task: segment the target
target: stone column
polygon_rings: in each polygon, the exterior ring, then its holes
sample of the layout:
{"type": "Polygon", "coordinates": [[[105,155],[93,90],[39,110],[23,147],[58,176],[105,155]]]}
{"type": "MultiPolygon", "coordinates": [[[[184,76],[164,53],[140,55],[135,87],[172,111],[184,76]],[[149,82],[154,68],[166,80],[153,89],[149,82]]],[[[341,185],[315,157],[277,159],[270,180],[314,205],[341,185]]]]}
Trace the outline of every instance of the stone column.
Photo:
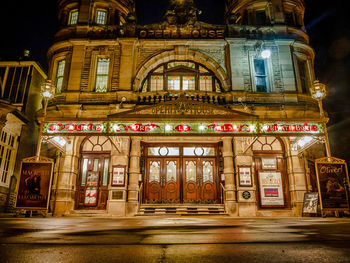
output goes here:
{"type": "Polygon", "coordinates": [[[234,175],[233,149],[232,146],[232,137],[225,137],[222,139],[223,143],[223,152],[222,152],[224,163],[224,174],[225,180],[226,196],[225,194],[226,199],[225,206],[227,213],[232,214],[230,215],[237,214],[236,187],[234,175]]]}
{"type": "Polygon", "coordinates": [[[58,176],[56,188],[56,197],[54,211],[54,216],[61,216],[65,214],[69,214],[72,209],[73,211],[75,202],[74,197],[75,189],[75,184],[78,172],[78,162],[79,158],[76,154],[77,150],[75,148],[80,146],[73,147],[77,144],[74,142],[78,137],[73,138],[75,139],[71,139],[71,142],[67,142],[65,155],[61,157],[61,163],[60,168],[58,172],[58,176]]]}
{"type": "Polygon", "coordinates": [[[126,215],[128,216],[132,216],[136,214],[138,209],[138,196],[139,184],[138,186],[139,180],[140,168],[141,146],[140,147],[141,138],[139,137],[132,137],[131,141],[130,160],[129,170],[128,191],[128,196],[126,208],[126,215]]]}

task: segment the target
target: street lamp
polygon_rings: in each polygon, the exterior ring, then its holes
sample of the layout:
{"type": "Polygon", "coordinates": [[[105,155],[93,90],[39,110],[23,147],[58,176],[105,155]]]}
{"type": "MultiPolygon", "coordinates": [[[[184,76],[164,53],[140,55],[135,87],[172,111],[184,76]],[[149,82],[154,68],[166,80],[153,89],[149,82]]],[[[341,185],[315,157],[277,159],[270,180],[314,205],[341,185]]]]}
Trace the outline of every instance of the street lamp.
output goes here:
{"type": "Polygon", "coordinates": [[[321,117],[324,133],[325,139],[325,143],[327,155],[327,157],[331,157],[330,144],[329,142],[327,129],[326,125],[325,114],[323,108],[322,100],[326,97],[327,93],[326,89],[326,85],[325,85],[321,83],[317,80],[316,79],[313,83],[312,87],[310,88],[310,92],[313,99],[317,100],[320,113],[320,119],[321,117]]]}
{"type": "Polygon", "coordinates": [[[47,107],[49,99],[50,99],[54,96],[55,92],[55,87],[52,83],[51,80],[46,80],[42,85],[41,87],[40,94],[42,96],[43,100],[43,112],[42,116],[38,118],[38,119],[40,123],[39,133],[37,146],[36,151],[36,159],[39,160],[40,158],[40,154],[42,139],[42,133],[45,119],[47,111],[47,107]]]}

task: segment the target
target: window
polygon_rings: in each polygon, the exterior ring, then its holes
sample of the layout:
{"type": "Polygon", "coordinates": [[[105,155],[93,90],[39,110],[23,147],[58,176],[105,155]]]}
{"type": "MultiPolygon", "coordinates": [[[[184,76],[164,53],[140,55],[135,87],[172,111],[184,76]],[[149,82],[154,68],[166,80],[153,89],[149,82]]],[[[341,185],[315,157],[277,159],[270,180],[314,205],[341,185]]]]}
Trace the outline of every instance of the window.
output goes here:
{"type": "Polygon", "coordinates": [[[152,71],[147,77],[144,81],[140,90],[143,92],[152,91],[150,92],[166,90],[171,91],[193,91],[197,90],[209,92],[221,92],[220,82],[213,73],[200,64],[188,61],[173,61],[161,65],[152,71]]]}
{"type": "Polygon", "coordinates": [[[65,60],[59,60],[57,66],[56,79],[55,84],[56,82],[56,93],[58,94],[62,92],[63,80],[64,76],[65,64],[65,60]]]}
{"type": "Polygon", "coordinates": [[[77,9],[76,10],[72,10],[70,13],[69,22],[70,25],[76,25],[78,21],[78,17],[79,13],[77,9]]]}
{"type": "Polygon", "coordinates": [[[107,92],[108,76],[109,71],[109,67],[110,59],[108,58],[98,58],[97,65],[96,75],[95,86],[95,91],[98,92],[107,92]]]}
{"type": "Polygon", "coordinates": [[[18,66],[14,67],[12,66],[10,67],[0,67],[0,97],[1,99],[9,101],[13,103],[24,103],[25,97],[26,99],[27,92],[26,92],[29,87],[30,81],[31,67],[25,66],[18,66]]]}
{"type": "Polygon", "coordinates": [[[294,26],[295,25],[293,13],[291,12],[286,12],[285,15],[285,23],[290,26],[294,26]]]}
{"type": "Polygon", "coordinates": [[[107,14],[106,10],[97,10],[96,15],[96,24],[103,25],[107,24],[106,23],[107,18],[107,14]]]}
{"type": "Polygon", "coordinates": [[[307,61],[305,60],[298,59],[297,61],[300,81],[301,85],[301,90],[304,94],[308,93],[309,87],[309,82],[307,74],[307,61]]]}
{"type": "Polygon", "coordinates": [[[266,59],[256,58],[254,60],[254,70],[255,78],[256,92],[269,92],[268,81],[266,65],[266,59]]]}
{"type": "Polygon", "coordinates": [[[256,24],[258,25],[262,25],[266,24],[266,15],[265,10],[258,10],[260,11],[256,11],[256,24]]]}
{"type": "Polygon", "coordinates": [[[3,130],[1,134],[0,145],[0,183],[8,185],[8,180],[10,176],[10,173],[12,173],[14,162],[12,162],[12,157],[15,156],[15,144],[16,140],[15,136],[12,135],[4,131],[3,130]]]}

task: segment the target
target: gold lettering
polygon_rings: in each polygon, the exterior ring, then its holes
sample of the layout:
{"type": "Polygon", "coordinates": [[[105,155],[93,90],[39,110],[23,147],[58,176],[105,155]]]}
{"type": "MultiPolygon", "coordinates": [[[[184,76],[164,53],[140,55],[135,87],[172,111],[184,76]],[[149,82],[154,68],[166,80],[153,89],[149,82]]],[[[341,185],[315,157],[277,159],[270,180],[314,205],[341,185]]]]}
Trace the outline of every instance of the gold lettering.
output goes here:
{"type": "Polygon", "coordinates": [[[217,30],[217,37],[219,38],[223,38],[224,36],[225,31],[223,30],[217,30]]]}
{"type": "Polygon", "coordinates": [[[216,35],[215,31],[213,30],[209,30],[209,36],[210,38],[214,38],[216,35]]]}
{"type": "Polygon", "coordinates": [[[146,30],[142,30],[141,32],[140,30],[140,37],[146,37],[147,35],[147,31],[146,30]]]}
{"type": "Polygon", "coordinates": [[[158,38],[162,38],[163,34],[163,31],[161,30],[156,30],[155,32],[155,36],[158,38]]]}

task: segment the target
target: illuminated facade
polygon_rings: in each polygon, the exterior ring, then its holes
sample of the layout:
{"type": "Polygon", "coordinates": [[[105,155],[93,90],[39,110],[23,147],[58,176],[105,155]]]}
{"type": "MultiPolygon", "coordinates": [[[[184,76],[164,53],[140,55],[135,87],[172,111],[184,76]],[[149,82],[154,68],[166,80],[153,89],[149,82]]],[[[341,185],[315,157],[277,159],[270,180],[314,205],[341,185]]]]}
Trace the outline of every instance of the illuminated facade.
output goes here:
{"type": "Polygon", "coordinates": [[[56,41],[49,51],[49,78],[55,82],[57,94],[50,102],[44,129],[44,136],[59,138],[62,142],[63,157],[56,167],[51,203],[56,215],[75,213],[84,210],[102,210],[109,214],[121,216],[149,213],[227,213],[234,216],[300,216],[304,193],[312,188],[312,179],[306,169],[302,150],[315,139],[323,137],[325,119],[321,119],[317,104],[308,93],[314,78],[314,51],[308,44],[308,37],[303,26],[304,0],[257,1],[253,0],[226,1],[225,25],[213,25],[198,21],[199,11],[192,1],[171,1],[163,22],[142,26],[137,24],[134,2],[130,0],[61,0],[59,4],[59,19],[61,26],[56,35],[56,41]]]}

